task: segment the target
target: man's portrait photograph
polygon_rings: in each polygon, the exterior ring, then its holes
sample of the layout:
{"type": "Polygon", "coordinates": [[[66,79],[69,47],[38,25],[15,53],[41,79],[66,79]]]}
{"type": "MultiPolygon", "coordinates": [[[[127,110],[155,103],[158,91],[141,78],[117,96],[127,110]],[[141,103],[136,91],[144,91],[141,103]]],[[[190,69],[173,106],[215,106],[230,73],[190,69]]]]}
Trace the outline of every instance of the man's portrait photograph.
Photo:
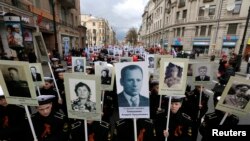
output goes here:
{"type": "Polygon", "coordinates": [[[175,91],[177,92],[174,94],[180,94],[181,92],[181,91],[185,90],[187,77],[187,73],[188,61],[187,59],[171,58],[163,58],[160,63],[161,63],[160,74],[159,93],[163,95],[168,94],[165,92],[170,91],[171,91],[172,95],[174,90],[175,91]]]}
{"type": "Polygon", "coordinates": [[[109,64],[106,62],[95,62],[95,75],[99,76],[101,79],[101,90],[108,90],[112,91],[113,90],[114,80],[114,69],[113,65],[109,64]]]}
{"type": "Polygon", "coordinates": [[[193,70],[194,76],[193,74],[193,79],[195,83],[209,83],[212,79],[213,78],[211,74],[212,74],[211,71],[211,65],[212,67],[211,63],[206,63],[202,62],[204,63],[200,62],[202,63],[194,63],[193,66],[193,70]]]}
{"type": "Polygon", "coordinates": [[[250,106],[249,102],[250,96],[250,81],[243,78],[237,77],[233,77],[231,76],[228,83],[227,84],[219,101],[217,105],[216,104],[216,109],[233,114],[240,115],[244,115],[248,113],[249,111],[250,106]]]}
{"type": "Polygon", "coordinates": [[[86,67],[86,58],[84,57],[72,57],[72,72],[82,72],[82,73],[87,71],[85,71],[86,67]]]}
{"type": "Polygon", "coordinates": [[[30,71],[32,79],[35,85],[38,86],[44,84],[44,77],[42,68],[41,63],[30,63],[29,66],[30,71]]]}
{"type": "Polygon", "coordinates": [[[155,59],[153,54],[149,54],[145,56],[147,56],[146,59],[147,57],[146,61],[148,64],[148,68],[150,69],[154,69],[155,67],[155,59]]]}
{"type": "Polygon", "coordinates": [[[187,76],[193,76],[193,64],[191,63],[188,64],[187,76]]]}
{"type": "Polygon", "coordinates": [[[32,79],[31,75],[31,71],[29,69],[29,64],[28,62],[12,61],[3,61],[3,59],[0,63],[0,68],[2,72],[4,82],[5,82],[8,92],[8,94],[6,94],[6,97],[12,97],[11,103],[9,104],[20,104],[33,105],[33,106],[38,104],[37,100],[30,100],[36,97],[35,86],[32,79]]]}
{"type": "Polygon", "coordinates": [[[100,84],[100,80],[97,76],[91,75],[85,75],[77,73],[65,73],[64,77],[65,81],[64,86],[65,84],[66,101],[67,105],[68,115],[71,118],[83,119],[94,120],[100,120],[101,114],[101,97],[100,84]]]}
{"type": "Polygon", "coordinates": [[[149,96],[148,75],[147,63],[145,62],[127,62],[123,63],[115,63],[116,80],[118,99],[119,112],[120,118],[133,118],[137,117],[142,118],[148,117],[149,111],[149,96]],[[132,107],[141,112],[137,112],[138,115],[134,115],[129,112],[133,111],[133,109],[131,110],[132,107]],[[140,111],[136,108],[139,107],[140,111]],[[129,106],[129,110],[127,110],[128,108],[129,106]]]}

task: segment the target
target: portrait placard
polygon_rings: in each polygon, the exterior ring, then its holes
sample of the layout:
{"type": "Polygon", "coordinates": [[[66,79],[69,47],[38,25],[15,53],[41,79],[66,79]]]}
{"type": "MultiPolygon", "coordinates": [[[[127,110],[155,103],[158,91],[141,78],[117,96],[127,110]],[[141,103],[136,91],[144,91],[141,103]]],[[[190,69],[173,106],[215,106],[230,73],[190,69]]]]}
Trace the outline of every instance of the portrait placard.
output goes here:
{"type": "Polygon", "coordinates": [[[36,93],[34,83],[33,83],[29,68],[29,64],[28,62],[16,61],[9,61],[1,60],[0,63],[0,68],[2,72],[3,79],[0,79],[5,82],[8,91],[9,92],[4,95],[8,99],[8,103],[11,104],[23,105],[36,106],[38,105],[38,102],[36,98],[36,93]]]}
{"type": "Polygon", "coordinates": [[[164,95],[184,95],[186,87],[187,76],[188,60],[189,59],[171,58],[162,58],[160,64],[160,75],[159,90],[159,94],[164,95]]]}
{"type": "Polygon", "coordinates": [[[35,32],[34,34],[33,32],[33,36],[35,51],[37,55],[38,59],[38,60],[46,62],[49,62],[50,59],[49,59],[47,51],[46,45],[45,43],[41,32],[35,32]]]}
{"type": "Polygon", "coordinates": [[[149,88],[148,84],[149,80],[148,73],[147,65],[149,65],[145,62],[125,62],[123,63],[115,63],[116,82],[118,98],[119,113],[119,117],[122,118],[149,118],[149,88]]]}
{"type": "Polygon", "coordinates": [[[113,65],[109,64],[106,63],[108,62],[95,62],[95,75],[99,77],[100,77],[101,81],[101,90],[106,90],[111,91],[113,90],[114,80],[114,69],[113,65]]]}
{"type": "Polygon", "coordinates": [[[250,95],[250,81],[243,78],[235,77],[231,76],[225,88],[217,105],[216,105],[215,109],[230,113],[235,115],[242,116],[243,116],[249,113],[250,109],[250,101],[249,103],[250,95]]]}
{"type": "Polygon", "coordinates": [[[78,72],[82,73],[86,72],[86,58],[84,57],[72,57],[72,72],[75,72],[80,73],[78,72]]]}
{"type": "Polygon", "coordinates": [[[154,69],[155,67],[155,55],[153,54],[147,54],[146,56],[146,60],[145,61],[147,62],[149,70],[150,69],[154,69]]]}
{"type": "Polygon", "coordinates": [[[155,55],[155,60],[154,58],[155,62],[155,69],[160,69],[160,65],[161,59],[166,58],[173,58],[173,56],[171,55],[155,55]]]}
{"type": "Polygon", "coordinates": [[[46,83],[44,81],[44,76],[42,68],[41,63],[30,63],[29,66],[29,68],[33,82],[34,82],[35,86],[40,86],[46,83]]]}
{"type": "Polygon", "coordinates": [[[64,83],[66,95],[66,99],[68,116],[70,118],[82,119],[100,121],[101,119],[101,112],[102,114],[101,107],[101,99],[100,82],[100,78],[94,75],[88,75],[77,73],[64,73],[64,83]]]}
{"type": "Polygon", "coordinates": [[[119,62],[133,62],[133,58],[131,57],[119,57],[119,62]]]}
{"type": "Polygon", "coordinates": [[[199,62],[197,63],[193,63],[193,82],[197,85],[202,85],[210,83],[213,79],[213,75],[212,75],[213,73],[212,72],[213,64],[208,62],[199,62]]]}
{"type": "Polygon", "coordinates": [[[187,76],[193,76],[193,64],[194,63],[190,62],[188,64],[187,76]]]}
{"type": "MultiPolygon", "coordinates": [[[[8,95],[9,95],[8,90],[5,83],[2,72],[0,69],[0,96],[3,95],[3,96],[8,95]]],[[[8,103],[8,99],[6,97],[6,99],[8,103]]]]}

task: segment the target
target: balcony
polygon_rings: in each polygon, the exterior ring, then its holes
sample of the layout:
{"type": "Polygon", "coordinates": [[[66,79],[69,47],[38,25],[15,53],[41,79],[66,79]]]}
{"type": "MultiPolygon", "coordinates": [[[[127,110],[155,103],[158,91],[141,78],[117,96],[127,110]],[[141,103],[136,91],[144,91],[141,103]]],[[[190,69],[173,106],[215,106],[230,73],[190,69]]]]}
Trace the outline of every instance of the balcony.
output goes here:
{"type": "Polygon", "coordinates": [[[62,7],[70,9],[73,8],[75,8],[75,0],[60,0],[61,4],[62,7]]]}
{"type": "Polygon", "coordinates": [[[197,17],[197,21],[211,20],[214,20],[215,19],[215,15],[210,15],[212,16],[199,16],[197,17]]]}
{"type": "Polygon", "coordinates": [[[176,24],[181,24],[186,22],[186,19],[176,19],[176,24]]]}

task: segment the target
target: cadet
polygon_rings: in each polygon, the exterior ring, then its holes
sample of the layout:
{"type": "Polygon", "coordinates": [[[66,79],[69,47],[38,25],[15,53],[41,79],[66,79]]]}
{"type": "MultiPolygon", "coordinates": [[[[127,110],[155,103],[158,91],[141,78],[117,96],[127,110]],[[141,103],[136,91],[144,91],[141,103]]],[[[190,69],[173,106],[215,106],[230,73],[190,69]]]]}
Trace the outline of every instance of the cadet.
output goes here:
{"type": "MultiPolygon", "coordinates": [[[[68,120],[66,116],[63,113],[55,111],[52,107],[53,107],[52,102],[54,97],[56,96],[50,95],[39,95],[38,98],[39,106],[36,108],[38,112],[32,115],[32,120],[35,132],[39,141],[68,141],[69,137],[69,129],[68,120]]],[[[27,137],[26,141],[29,140],[33,140],[31,133],[27,135],[27,137]]]]}
{"type": "Polygon", "coordinates": [[[22,127],[24,125],[25,119],[25,112],[24,108],[19,106],[15,105],[8,104],[4,96],[0,94],[0,141],[17,141],[24,140],[24,131],[22,127]]]}
{"type": "Polygon", "coordinates": [[[156,118],[155,123],[156,131],[157,141],[165,141],[165,137],[169,138],[168,139],[168,141],[188,141],[192,140],[192,130],[191,123],[192,125],[191,117],[184,113],[183,113],[179,110],[182,105],[182,98],[174,97],[173,97],[171,102],[170,113],[169,126],[167,131],[166,129],[166,125],[167,117],[168,117],[166,113],[158,113],[156,118]]]}
{"type": "MultiPolygon", "coordinates": [[[[131,119],[120,119],[122,120],[118,120],[115,124],[115,137],[114,141],[134,141],[134,129],[133,120],[131,119]]],[[[137,119],[137,140],[140,141],[154,141],[156,140],[156,136],[153,124],[153,121],[150,119],[137,119]]]]}

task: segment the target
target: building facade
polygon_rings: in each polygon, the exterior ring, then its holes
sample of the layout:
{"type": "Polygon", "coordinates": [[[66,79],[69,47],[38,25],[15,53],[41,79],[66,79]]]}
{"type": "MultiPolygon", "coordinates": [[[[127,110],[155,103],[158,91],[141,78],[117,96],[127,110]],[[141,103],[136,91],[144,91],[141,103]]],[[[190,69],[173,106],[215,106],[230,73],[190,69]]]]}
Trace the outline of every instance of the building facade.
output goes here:
{"type": "Polygon", "coordinates": [[[88,14],[85,14],[81,15],[81,25],[85,26],[87,28],[86,35],[86,45],[89,46],[103,46],[112,45],[116,43],[116,34],[112,27],[109,25],[108,21],[103,18],[98,18],[88,14]]]}
{"type": "MultiPolygon", "coordinates": [[[[178,51],[182,50],[197,51],[205,55],[210,55],[214,52],[216,55],[229,54],[233,52],[238,53],[241,43],[246,23],[250,1],[248,0],[150,0],[144,9],[144,12],[142,16],[142,24],[140,30],[140,40],[148,47],[158,45],[165,47],[169,50],[173,48],[178,51]]],[[[244,44],[246,46],[249,35],[249,30],[248,28],[244,44]]],[[[244,53],[250,51],[247,45],[244,49],[244,53]]]]}
{"type": "MultiPolygon", "coordinates": [[[[46,46],[48,52],[52,52],[52,50],[56,50],[60,53],[61,57],[64,55],[64,52],[72,48],[81,48],[85,46],[86,32],[86,28],[80,25],[80,0],[60,0],[62,1],[49,0],[0,0],[0,13],[13,13],[21,17],[21,21],[22,29],[23,33],[28,33],[31,37],[26,40],[24,39],[24,47],[28,49],[30,48],[34,48],[33,40],[32,37],[33,33],[37,32],[37,29],[42,33],[46,46]]],[[[1,47],[0,46],[2,53],[3,51],[12,56],[14,51],[9,48],[7,43],[3,18],[4,14],[0,15],[1,47]]]]}

